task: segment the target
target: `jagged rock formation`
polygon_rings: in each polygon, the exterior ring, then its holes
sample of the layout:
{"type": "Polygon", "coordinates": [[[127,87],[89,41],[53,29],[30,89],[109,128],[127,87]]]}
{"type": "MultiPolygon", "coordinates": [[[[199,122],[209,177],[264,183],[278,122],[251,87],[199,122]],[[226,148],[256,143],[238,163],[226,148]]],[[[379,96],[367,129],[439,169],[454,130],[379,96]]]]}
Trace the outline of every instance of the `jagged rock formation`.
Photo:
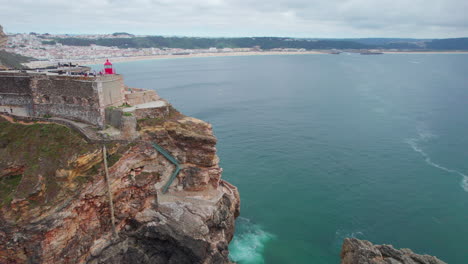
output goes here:
{"type": "Polygon", "coordinates": [[[399,250],[390,245],[374,245],[368,241],[351,238],[346,238],[343,244],[341,254],[342,264],[446,264],[446,263],[433,256],[425,255],[419,255],[414,253],[409,249],[401,249],[399,250]]]}
{"type": "Polygon", "coordinates": [[[234,234],[234,220],[239,214],[239,196],[236,188],[220,179],[222,170],[218,165],[215,145],[216,141],[210,125],[200,120],[184,116],[173,109],[165,118],[139,120],[140,140],[136,141],[107,143],[110,185],[114,200],[116,237],[112,236],[111,215],[104,172],[102,149],[101,143],[86,142],[78,133],[64,126],[48,123],[20,123],[0,116],[0,263],[228,263],[228,245],[234,234]],[[156,142],[167,150],[181,163],[182,169],[166,194],[161,193],[162,186],[166,183],[174,168],[173,164],[155,150],[151,142],[156,142]]]}
{"type": "Polygon", "coordinates": [[[8,39],[6,34],[3,31],[3,29],[1,25],[0,26],[0,49],[4,48],[6,46],[7,42],[8,39]]]}

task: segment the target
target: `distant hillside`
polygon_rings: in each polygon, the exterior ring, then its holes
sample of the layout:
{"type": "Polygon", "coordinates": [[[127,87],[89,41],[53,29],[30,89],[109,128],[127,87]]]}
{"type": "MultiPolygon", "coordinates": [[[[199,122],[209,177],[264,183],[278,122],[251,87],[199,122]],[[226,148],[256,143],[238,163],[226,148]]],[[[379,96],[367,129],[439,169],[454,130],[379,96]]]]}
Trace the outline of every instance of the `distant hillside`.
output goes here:
{"type": "Polygon", "coordinates": [[[433,39],[423,39],[403,38],[352,38],[350,39],[342,39],[344,40],[356,42],[368,45],[380,46],[384,46],[393,43],[418,43],[430,41],[433,39]]]}
{"type": "Polygon", "coordinates": [[[433,40],[430,42],[426,43],[428,49],[437,50],[468,50],[468,38],[454,38],[452,39],[441,39],[433,40]]]}
{"type": "Polygon", "coordinates": [[[314,40],[268,37],[236,38],[209,38],[187,37],[175,37],[149,36],[147,37],[119,38],[85,39],[73,37],[67,38],[56,38],[55,41],[64,45],[77,46],[87,46],[94,44],[104,46],[116,46],[120,48],[171,48],[194,49],[206,49],[211,47],[222,48],[248,48],[258,46],[263,49],[284,48],[324,49],[365,49],[371,47],[361,43],[339,40],[314,40]]]}
{"type": "Polygon", "coordinates": [[[126,32],[116,32],[111,35],[116,36],[123,36],[134,37],[134,35],[126,32]]]}
{"type": "MultiPolygon", "coordinates": [[[[390,49],[413,50],[468,50],[468,38],[431,40],[432,39],[386,38],[341,39],[307,39],[268,37],[224,38],[175,37],[151,36],[145,37],[112,38],[86,39],[76,37],[62,38],[56,38],[55,41],[64,45],[75,46],[89,46],[93,44],[103,46],[115,46],[121,48],[171,48],[194,49],[206,49],[211,47],[222,48],[247,48],[258,46],[263,49],[286,48],[294,48],[311,50],[316,49],[390,49]]],[[[131,35],[127,33],[114,33],[117,34],[125,34],[130,37],[131,35]]]]}

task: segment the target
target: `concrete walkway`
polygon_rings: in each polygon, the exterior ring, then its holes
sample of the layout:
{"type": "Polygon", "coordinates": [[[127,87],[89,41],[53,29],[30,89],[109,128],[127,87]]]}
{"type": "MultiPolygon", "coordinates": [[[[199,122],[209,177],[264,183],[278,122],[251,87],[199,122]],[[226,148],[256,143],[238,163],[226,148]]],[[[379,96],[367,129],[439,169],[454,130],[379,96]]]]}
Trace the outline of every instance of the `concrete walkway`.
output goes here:
{"type": "Polygon", "coordinates": [[[161,100],[157,100],[157,101],[150,102],[142,104],[139,104],[131,107],[123,108],[122,111],[125,112],[132,112],[137,109],[143,109],[154,108],[158,108],[167,106],[167,104],[165,101],[161,100]]]}

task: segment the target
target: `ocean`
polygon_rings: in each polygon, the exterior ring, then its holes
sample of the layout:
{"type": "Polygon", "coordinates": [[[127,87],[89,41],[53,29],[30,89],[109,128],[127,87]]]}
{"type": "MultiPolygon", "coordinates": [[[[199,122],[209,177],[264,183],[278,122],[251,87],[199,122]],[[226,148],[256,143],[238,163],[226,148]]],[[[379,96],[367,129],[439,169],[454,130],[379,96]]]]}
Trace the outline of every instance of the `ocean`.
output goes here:
{"type": "Polygon", "coordinates": [[[183,113],[210,122],[218,139],[218,151],[224,171],[223,178],[236,185],[241,193],[241,215],[237,221],[236,234],[230,245],[230,258],[240,264],[263,263],[338,263],[342,240],[346,237],[365,239],[378,244],[391,244],[398,248],[410,248],[417,253],[434,255],[449,263],[468,263],[468,54],[389,54],[374,56],[364,56],[356,54],[335,55],[288,55],[165,59],[114,64],[118,73],[124,74],[127,86],[154,89],[183,113]]]}

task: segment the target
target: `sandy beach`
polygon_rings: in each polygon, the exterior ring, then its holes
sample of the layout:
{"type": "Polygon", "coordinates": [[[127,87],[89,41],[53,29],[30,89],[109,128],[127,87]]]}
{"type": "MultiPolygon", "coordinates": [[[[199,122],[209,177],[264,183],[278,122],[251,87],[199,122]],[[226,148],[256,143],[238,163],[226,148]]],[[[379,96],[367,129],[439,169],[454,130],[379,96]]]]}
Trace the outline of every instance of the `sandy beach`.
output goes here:
{"type": "MultiPolygon", "coordinates": [[[[326,52],[318,51],[291,52],[280,52],[267,51],[263,52],[236,52],[214,53],[199,53],[183,55],[158,55],[146,56],[124,57],[109,57],[108,59],[115,62],[139,61],[144,60],[167,59],[187,58],[210,57],[240,56],[247,56],[270,55],[290,55],[313,54],[326,54],[326,52]]],[[[33,68],[40,67],[44,67],[54,65],[59,61],[32,61],[23,65],[33,68]]],[[[102,64],[106,58],[98,58],[100,59],[88,60],[67,60],[80,65],[85,65],[102,64]]]]}
{"type": "MultiPolygon", "coordinates": [[[[205,53],[198,53],[183,55],[157,55],[145,56],[123,57],[109,57],[108,59],[114,62],[119,62],[138,61],[145,60],[168,59],[189,58],[212,57],[241,56],[250,56],[273,55],[293,55],[316,54],[329,54],[329,51],[322,50],[318,51],[285,52],[267,51],[243,52],[205,53]]],[[[468,52],[462,51],[423,51],[381,51],[385,54],[468,54],[468,52]]],[[[31,68],[44,67],[56,65],[58,61],[32,61],[23,65],[31,68]]],[[[70,62],[81,65],[86,65],[101,64],[105,61],[105,57],[92,60],[73,60],[61,61],[64,62],[70,62]]]]}

